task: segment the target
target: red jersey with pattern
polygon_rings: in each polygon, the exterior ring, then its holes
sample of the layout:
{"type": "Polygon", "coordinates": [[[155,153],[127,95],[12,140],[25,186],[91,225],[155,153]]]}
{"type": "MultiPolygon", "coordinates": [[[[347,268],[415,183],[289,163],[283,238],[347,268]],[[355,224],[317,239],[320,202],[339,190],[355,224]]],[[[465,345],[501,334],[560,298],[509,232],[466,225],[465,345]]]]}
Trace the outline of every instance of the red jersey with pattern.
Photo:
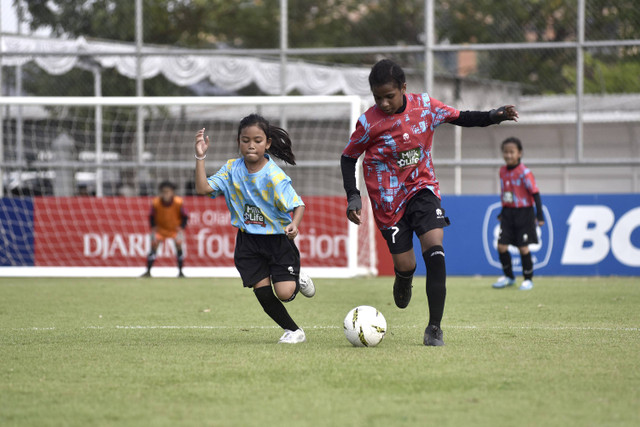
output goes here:
{"type": "Polygon", "coordinates": [[[503,207],[510,207],[517,208],[534,206],[535,201],[532,195],[539,192],[533,173],[523,164],[521,163],[513,169],[508,169],[507,166],[501,166],[500,171],[501,199],[503,207]]]}
{"type": "Polygon", "coordinates": [[[426,95],[406,93],[406,109],[401,113],[387,115],[375,105],[370,108],[359,118],[356,128],[343,152],[344,156],[357,159],[364,153],[363,166],[364,178],[377,226],[381,229],[391,228],[402,218],[407,203],[415,193],[423,189],[428,189],[440,198],[440,192],[432,161],[432,150],[433,134],[436,127],[442,123],[453,121],[459,117],[460,111],[426,95]]]}

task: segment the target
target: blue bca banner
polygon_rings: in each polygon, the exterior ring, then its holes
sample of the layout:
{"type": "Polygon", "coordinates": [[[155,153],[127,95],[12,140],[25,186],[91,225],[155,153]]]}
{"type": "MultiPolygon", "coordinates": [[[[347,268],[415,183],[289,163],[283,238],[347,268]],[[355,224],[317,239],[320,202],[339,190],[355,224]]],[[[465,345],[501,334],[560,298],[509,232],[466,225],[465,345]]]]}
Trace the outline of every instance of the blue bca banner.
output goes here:
{"type": "MultiPolygon", "coordinates": [[[[535,275],[609,275],[640,276],[640,194],[610,195],[542,195],[545,224],[537,227],[538,244],[530,245],[535,275]]],[[[498,196],[443,196],[442,205],[452,224],[444,230],[444,245],[447,262],[447,273],[451,275],[502,275],[497,249],[499,226],[498,215],[502,209],[498,196]]],[[[514,272],[521,275],[522,269],[518,248],[510,247],[514,272]]],[[[417,274],[426,274],[424,264],[419,262],[417,274]]],[[[417,253],[421,251],[418,239],[414,237],[414,247],[417,253]]]]}

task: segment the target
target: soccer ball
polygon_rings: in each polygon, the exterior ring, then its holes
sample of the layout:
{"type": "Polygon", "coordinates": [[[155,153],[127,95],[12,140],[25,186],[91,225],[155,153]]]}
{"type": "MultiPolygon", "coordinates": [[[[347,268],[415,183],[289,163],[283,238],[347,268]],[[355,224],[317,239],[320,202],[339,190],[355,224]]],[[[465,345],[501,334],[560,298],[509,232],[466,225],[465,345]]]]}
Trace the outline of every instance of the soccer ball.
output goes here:
{"type": "Polygon", "coordinates": [[[357,347],[373,347],[380,343],[386,333],[387,327],[387,322],[383,315],[375,308],[370,306],[363,305],[351,309],[344,320],[344,330],[347,340],[353,345],[357,347]]]}

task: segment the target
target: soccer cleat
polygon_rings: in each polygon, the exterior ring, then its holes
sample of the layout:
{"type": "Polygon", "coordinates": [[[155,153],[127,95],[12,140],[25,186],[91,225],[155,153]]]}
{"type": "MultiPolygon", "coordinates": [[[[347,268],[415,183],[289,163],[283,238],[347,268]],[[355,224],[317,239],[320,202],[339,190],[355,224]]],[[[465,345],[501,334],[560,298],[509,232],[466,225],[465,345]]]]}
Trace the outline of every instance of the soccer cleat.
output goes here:
{"type": "Polygon", "coordinates": [[[504,276],[502,276],[494,283],[493,283],[492,287],[498,289],[504,288],[509,286],[513,286],[515,283],[515,279],[504,276]]]}
{"type": "Polygon", "coordinates": [[[147,271],[139,277],[144,278],[149,278],[151,277],[150,272],[151,271],[147,271]]]}
{"type": "Polygon", "coordinates": [[[184,278],[185,276],[182,271],[180,271],[177,277],[180,278],[184,278]]]}
{"type": "Polygon", "coordinates": [[[393,287],[393,293],[394,301],[397,307],[403,309],[407,307],[411,299],[412,293],[412,278],[414,277],[408,278],[400,277],[396,276],[393,287]]]}
{"type": "Polygon", "coordinates": [[[285,331],[281,338],[279,339],[279,343],[294,344],[301,343],[306,341],[306,337],[304,332],[301,328],[294,331],[289,330],[285,329],[285,331]]]}
{"type": "Polygon", "coordinates": [[[443,332],[441,328],[435,325],[428,325],[426,329],[425,328],[424,338],[423,342],[425,346],[444,346],[443,336],[443,332]]]}
{"type": "Polygon", "coordinates": [[[531,280],[527,279],[528,280],[524,280],[519,288],[519,290],[531,290],[533,287],[533,283],[531,280]]]}
{"type": "Polygon", "coordinates": [[[299,279],[300,291],[304,296],[309,298],[314,296],[316,291],[314,284],[312,280],[309,275],[301,271],[299,275],[299,279]]]}

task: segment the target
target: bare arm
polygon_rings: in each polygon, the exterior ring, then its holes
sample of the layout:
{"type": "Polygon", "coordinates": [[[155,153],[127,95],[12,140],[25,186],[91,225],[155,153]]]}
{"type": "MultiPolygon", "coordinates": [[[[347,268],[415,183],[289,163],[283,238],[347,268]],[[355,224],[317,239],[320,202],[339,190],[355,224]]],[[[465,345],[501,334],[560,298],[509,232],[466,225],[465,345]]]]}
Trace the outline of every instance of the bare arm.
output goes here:
{"type": "Polygon", "coordinates": [[[293,210],[292,221],[290,224],[285,227],[285,233],[287,237],[291,240],[295,239],[298,234],[298,227],[302,219],[305,208],[305,206],[298,206],[293,210]]]}
{"type": "Polygon", "coordinates": [[[195,189],[197,194],[202,195],[210,194],[214,191],[208,183],[205,168],[205,163],[204,158],[206,157],[206,153],[209,147],[209,137],[204,135],[204,128],[197,132],[195,146],[196,163],[195,174],[195,189]]]}

